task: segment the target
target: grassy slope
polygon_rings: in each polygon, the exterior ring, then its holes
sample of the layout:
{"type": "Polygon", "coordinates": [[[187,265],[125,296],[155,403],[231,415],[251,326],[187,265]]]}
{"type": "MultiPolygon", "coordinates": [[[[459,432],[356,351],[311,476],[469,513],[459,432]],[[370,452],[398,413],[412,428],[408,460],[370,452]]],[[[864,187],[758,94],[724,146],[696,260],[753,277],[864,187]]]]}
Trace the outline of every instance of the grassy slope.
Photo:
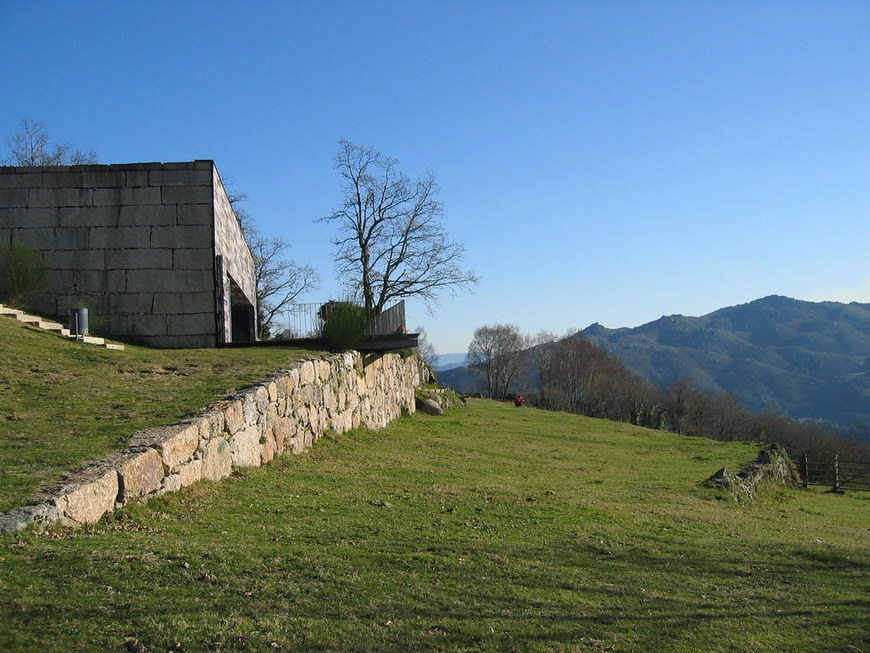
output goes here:
{"type": "Polygon", "coordinates": [[[0,368],[0,512],[22,505],[35,490],[85,461],[97,458],[114,449],[125,446],[134,430],[172,423],[237,389],[245,387],[311,352],[283,349],[157,350],[129,346],[123,351],[112,351],[66,340],[2,317],[0,321],[0,349],[3,353],[0,368]]]}
{"type": "Polygon", "coordinates": [[[773,489],[754,505],[735,504],[696,484],[722,465],[734,467],[755,456],[750,445],[718,443],[574,416],[475,400],[466,409],[435,418],[419,414],[399,420],[382,433],[351,433],[321,440],[311,452],[247,471],[218,485],[200,483],[183,492],[130,509],[92,528],[43,536],[27,533],[0,537],[0,650],[68,651],[81,650],[301,650],[756,651],[834,651],[870,649],[866,622],[870,607],[870,494],[773,489]]]}

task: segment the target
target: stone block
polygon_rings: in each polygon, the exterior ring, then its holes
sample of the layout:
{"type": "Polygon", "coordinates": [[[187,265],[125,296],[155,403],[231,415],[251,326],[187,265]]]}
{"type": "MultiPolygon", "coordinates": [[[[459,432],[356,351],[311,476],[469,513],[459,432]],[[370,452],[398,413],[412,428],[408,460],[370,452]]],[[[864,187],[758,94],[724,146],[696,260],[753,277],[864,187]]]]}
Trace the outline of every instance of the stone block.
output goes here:
{"type": "Polygon", "coordinates": [[[198,424],[200,439],[207,440],[221,436],[224,432],[226,424],[225,416],[223,410],[217,405],[213,405],[203,413],[195,417],[193,421],[198,424]]]}
{"type": "Polygon", "coordinates": [[[316,372],[313,360],[308,360],[300,363],[298,370],[299,378],[299,386],[306,386],[312,384],[316,378],[316,372]]]}
{"type": "MultiPolygon", "coordinates": [[[[156,287],[168,292],[184,293],[211,290],[214,286],[213,275],[210,270],[131,270],[127,275],[127,289],[132,292],[153,291],[156,287]]],[[[214,330],[213,323],[210,330],[214,330]]]]}
{"type": "Polygon", "coordinates": [[[215,438],[201,443],[200,450],[202,463],[201,468],[201,478],[209,480],[219,480],[230,475],[232,471],[232,462],[233,464],[232,451],[229,442],[223,438],[215,438]]]}
{"type": "Polygon", "coordinates": [[[255,388],[247,388],[233,395],[242,403],[243,416],[245,425],[255,424],[259,421],[260,413],[258,412],[257,399],[255,393],[255,388]]]}
{"type": "Polygon", "coordinates": [[[181,315],[175,314],[167,314],[167,328],[169,333],[180,336],[189,335],[214,334],[215,328],[215,315],[211,311],[202,313],[181,315]]]}
{"type": "Polygon", "coordinates": [[[206,204],[211,205],[213,202],[213,195],[211,185],[207,186],[166,186],[155,188],[161,191],[162,204],[206,204]]]}
{"type": "Polygon", "coordinates": [[[179,466],[178,471],[178,475],[180,479],[182,487],[187,487],[202,479],[203,461],[200,459],[194,459],[179,466]]]}
{"type": "Polygon", "coordinates": [[[167,470],[174,470],[179,466],[190,461],[199,447],[200,440],[199,427],[197,423],[183,423],[152,430],[154,437],[151,444],[160,455],[163,464],[167,470]]]}
{"type": "Polygon", "coordinates": [[[260,440],[260,428],[255,425],[247,425],[241,429],[231,438],[230,442],[232,450],[232,463],[241,467],[259,466],[261,461],[260,440]]]}
{"type": "Polygon", "coordinates": [[[215,300],[213,292],[190,293],[181,294],[175,293],[163,293],[159,292],[154,295],[154,302],[153,309],[155,313],[163,313],[170,314],[187,312],[204,313],[208,313],[213,316],[215,309],[215,300]]]}
{"type": "Polygon", "coordinates": [[[266,381],[269,394],[270,402],[275,402],[277,405],[285,399],[287,395],[287,376],[285,372],[278,372],[269,376],[266,381]]]}
{"type": "Polygon", "coordinates": [[[106,258],[104,250],[93,250],[85,249],[83,250],[73,250],[55,251],[51,253],[50,260],[50,264],[54,269],[61,270],[89,270],[93,271],[104,270],[106,266],[106,258]]]}
{"type": "Polygon", "coordinates": [[[176,225],[177,217],[177,208],[173,205],[167,205],[158,204],[154,205],[130,205],[119,207],[118,224],[121,226],[148,226],[161,225],[172,226],[176,225]]]}
{"type": "Polygon", "coordinates": [[[105,269],[116,270],[120,269],[129,270],[156,270],[160,269],[167,270],[172,269],[173,261],[173,255],[172,250],[147,248],[121,248],[105,250],[105,269]]]}
{"type": "Polygon", "coordinates": [[[226,427],[226,431],[229,435],[233,435],[245,425],[243,404],[241,400],[233,399],[224,402],[220,402],[219,407],[223,414],[226,427]]]}
{"type": "Polygon", "coordinates": [[[443,414],[443,410],[438,402],[430,398],[424,399],[416,399],[416,408],[424,413],[435,416],[439,416],[443,414]]]}
{"type": "Polygon", "coordinates": [[[88,171],[81,173],[81,186],[88,188],[122,187],[127,185],[124,170],[113,169],[106,167],[105,169],[88,171]]]}
{"type": "Polygon", "coordinates": [[[51,250],[81,250],[88,249],[89,229],[85,227],[74,227],[66,228],[57,227],[53,228],[38,228],[16,229],[14,233],[16,238],[36,249],[45,252],[51,250]]]}
{"type": "Polygon", "coordinates": [[[82,172],[68,169],[61,171],[54,171],[46,170],[43,172],[41,181],[38,187],[43,188],[67,188],[74,189],[83,188],[82,179],[82,172]]]}
{"type": "Polygon", "coordinates": [[[183,486],[180,474],[176,473],[164,477],[159,488],[154,494],[162,494],[179,491],[183,486]]]}
{"type": "Polygon", "coordinates": [[[120,489],[119,494],[120,503],[126,503],[140,498],[160,488],[164,475],[164,468],[160,454],[154,449],[149,448],[137,452],[131,453],[120,464],[118,471],[120,489]]]}
{"type": "Polygon", "coordinates": [[[189,248],[172,250],[172,268],[175,270],[212,270],[214,267],[214,255],[210,248],[193,249],[189,248]]]}
{"type": "Polygon", "coordinates": [[[273,428],[269,427],[265,430],[260,447],[260,464],[266,464],[272,460],[276,454],[277,448],[273,428]]]}
{"type": "Polygon", "coordinates": [[[76,286],[79,294],[94,294],[117,293],[124,291],[125,271],[95,270],[79,270],[75,272],[76,286]]]}
{"type": "Polygon", "coordinates": [[[172,334],[167,334],[161,337],[136,337],[138,343],[146,346],[164,349],[184,349],[213,348],[217,346],[216,337],[212,332],[202,334],[181,336],[172,334]]]}
{"type": "Polygon", "coordinates": [[[148,315],[139,314],[135,315],[118,315],[113,318],[113,324],[118,333],[140,338],[163,336],[167,335],[165,315],[148,315]]]}
{"type": "Polygon", "coordinates": [[[278,399],[279,394],[278,385],[273,378],[269,378],[262,382],[262,387],[265,388],[268,402],[271,403],[276,403],[278,399]]]}
{"type": "Polygon", "coordinates": [[[61,519],[81,524],[88,524],[97,522],[105,513],[114,509],[115,502],[119,495],[119,479],[117,471],[111,467],[103,467],[88,473],[87,477],[72,485],[65,487],[54,502],[61,519]]]}
{"type": "Polygon", "coordinates": [[[89,242],[90,248],[120,249],[145,247],[149,246],[151,231],[149,227],[94,227],[90,229],[89,242]]]}
{"type": "Polygon", "coordinates": [[[20,207],[16,208],[0,208],[0,227],[24,229],[33,228],[52,228],[59,225],[59,210],[56,208],[27,208],[20,207]]]}
{"type": "MultiPolygon", "coordinates": [[[[29,202],[30,191],[27,189],[0,189],[0,207],[7,208],[24,208],[31,206],[29,202]]],[[[44,206],[54,206],[52,205],[41,205],[44,206]]],[[[38,208],[39,204],[34,206],[38,208]]]]}
{"type": "MultiPolygon", "coordinates": [[[[49,207],[88,207],[93,205],[93,199],[94,191],[90,189],[74,188],[36,188],[29,191],[29,201],[28,206],[32,208],[49,207]]],[[[1,197],[0,202],[4,202],[1,197]]]]}
{"type": "Polygon", "coordinates": [[[59,217],[58,224],[62,227],[116,227],[118,224],[118,208],[113,206],[111,207],[63,207],[59,209],[59,217]]]}
{"type": "Polygon", "coordinates": [[[276,452],[279,455],[283,455],[285,451],[285,448],[292,434],[292,423],[287,417],[281,417],[276,420],[272,430],[275,442],[276,452]]]}
{"type": "Polygon", "coordinates": [[[11,510],[0,515],[0,533],[7,533],[23,529],[33,524],[39,527],[46,527],[58,521],[60,516],[57,506],[50,503],[43,503],[35,506],[28,506],[11,510]]]}
{"type": "Polygon", "coordinates": [[[125,177],[124,185],[128,187],[142,187],[148,185],[148,179],[149,169],[139,169],[125,168],[119,165],[118,169],[123,170],[125,177]]]}
{"type": "Polygon", "coordinates": [[[93,191],[93,206],[150,205],[157,205],[161,204],[161,193],[159,188],[141,187],[123,187],[119,188],[98,188],[93,191]]]}
{"type": "Polygon", "coordinates": [[[150,171],[149,176],[149,185],[169,187],[176,186],[210,186],[212,182],[212,175],[211,170],[198,170],[190,166],[175,169],[167,166],[172,164],[164,164],[163,170],[150,171]]]}
{"type": "Polygon", "coordinates": [[[0,189],[5,190],[9,189],[32,188],[42,186],[42,172],[27,172],[17,173],[13,171],[3,170],[0,174],[0,189]]]}
{"type": "Polygon", "coordinates": [[[151,236],[151,243],[152,247],[183,248],[189,247],[196,248],[212,247],[213,231],[209,225],[185,225],[183,226],[153,226],[151,236]]]}
{"type": "Polygon", "coordinates": [[[177,224],[182,225],[204,225],[213,226],[214,222],[214,206],[209,202],[208,204],[195,204],[169,205],[170,206],[177,206],[177,224]]]}

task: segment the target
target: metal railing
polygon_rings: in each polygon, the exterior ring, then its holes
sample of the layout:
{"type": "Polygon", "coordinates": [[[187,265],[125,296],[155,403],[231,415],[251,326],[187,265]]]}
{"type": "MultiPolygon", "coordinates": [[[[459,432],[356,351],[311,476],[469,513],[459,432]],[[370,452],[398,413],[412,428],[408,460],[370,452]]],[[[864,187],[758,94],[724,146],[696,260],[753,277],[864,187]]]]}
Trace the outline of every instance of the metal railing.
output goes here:
{"type": "MultiPolygon", "coordinates": [[[[284,312],[285,337],[292,339],[300,339],[317,338],[328,315],[331,303],[320,303],[291,304],[284,312]]],[[[404,301],[400,301],[386,309],[371,320],[367,329],[367,335],[376,336],[405,332],[405,306],[404,301]]]]}

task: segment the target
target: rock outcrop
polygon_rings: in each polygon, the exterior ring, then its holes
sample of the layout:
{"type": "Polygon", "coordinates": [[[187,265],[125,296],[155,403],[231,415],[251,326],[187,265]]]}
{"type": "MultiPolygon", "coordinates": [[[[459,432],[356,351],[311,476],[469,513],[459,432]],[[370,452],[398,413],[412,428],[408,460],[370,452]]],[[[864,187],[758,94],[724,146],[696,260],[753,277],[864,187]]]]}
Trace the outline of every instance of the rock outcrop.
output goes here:
{"type": "Polygon", "coordinates": [[[770,482],[788,485],[796,485],[797,479],[792,464],[785,449],[780,444],[772,444],[759,452],[757,462],[746,466],[736,473],[731,472],[726,468],[720,469],[704,482],[703,486],[729,490],[735,499],[754,501],[756,497],[758,487],[765,482],[770,482]]]}

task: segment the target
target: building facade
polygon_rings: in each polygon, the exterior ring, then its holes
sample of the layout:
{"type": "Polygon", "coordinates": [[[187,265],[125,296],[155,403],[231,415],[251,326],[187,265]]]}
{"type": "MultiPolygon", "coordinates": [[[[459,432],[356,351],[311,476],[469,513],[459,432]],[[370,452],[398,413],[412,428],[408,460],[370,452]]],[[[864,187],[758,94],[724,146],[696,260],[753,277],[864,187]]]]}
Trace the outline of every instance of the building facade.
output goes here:
{"type": "Polygon", "coordinates": [[[23,243],[40,252],[49,269],[48,281],[30,308],[41,315],[65,321],[72,308],[87,307],[92,331],[127,342],[163,348],[200,348],[256,340],[256,286],[253,258],[213,161],[199,160],[191,162],[27,167],[0,167],[0,244],[23,243]]]}

